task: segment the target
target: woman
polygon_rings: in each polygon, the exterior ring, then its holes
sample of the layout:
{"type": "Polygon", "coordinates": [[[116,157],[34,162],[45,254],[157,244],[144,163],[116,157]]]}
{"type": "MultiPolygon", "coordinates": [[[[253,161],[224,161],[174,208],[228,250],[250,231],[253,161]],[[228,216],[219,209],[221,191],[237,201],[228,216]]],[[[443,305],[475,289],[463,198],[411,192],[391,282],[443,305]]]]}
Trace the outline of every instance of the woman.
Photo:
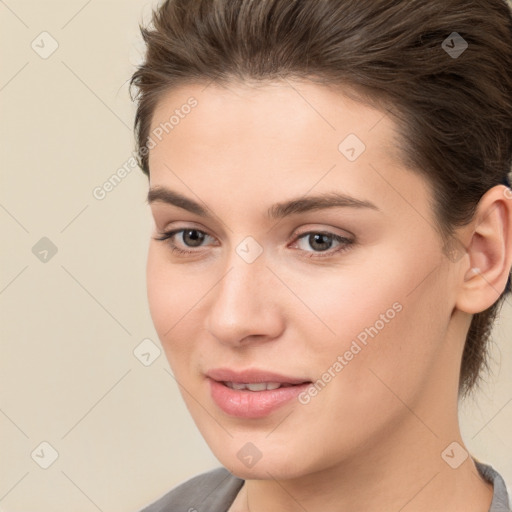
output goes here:
{"type": "Polygon", "coordinates": [[[136,124],[140,166],[149,178],[148,199],[156,226],[148,253],[147,280],[151,316],[187,406],[197,426],[223,467],[200,475],[175,488],[146,508],[146,512],[183,510],[217,512],[316,511],[509,511],[506,484],[494,468],[469,455],[460,436],[457,402],[474,390],[486,362],[485,354],[492,323],[509,290],[512,261],[512,194],[508,183],[512,160],[512,15],[503,0],[429,0],[167,0],[154,12],[152,29],[141,28],[148,54],[130,82],[138,88],[136,124]]]}

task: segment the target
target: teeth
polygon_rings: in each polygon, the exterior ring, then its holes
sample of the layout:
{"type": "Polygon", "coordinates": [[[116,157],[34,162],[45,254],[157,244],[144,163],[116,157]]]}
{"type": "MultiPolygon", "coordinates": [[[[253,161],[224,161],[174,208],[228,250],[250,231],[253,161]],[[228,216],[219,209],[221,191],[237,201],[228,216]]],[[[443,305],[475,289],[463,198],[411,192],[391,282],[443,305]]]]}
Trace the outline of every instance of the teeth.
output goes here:
{"type": "Polygon", "coordinates": [[[246,388],[250,390],[251,391],[263,391],[267,389],[267,384],[265,383],[252,383],[250,384],[246,384],[246,388]]]}
{"type": "Polygon", "coordinates": [[[250,383],[244,384],[246,383],[225,382],[224,384],[231,389],[240,390],[260,391],[277,389],[282,386],[280,383],[272,382],[264,383],[266,382],[260,383],[250,383]]]}

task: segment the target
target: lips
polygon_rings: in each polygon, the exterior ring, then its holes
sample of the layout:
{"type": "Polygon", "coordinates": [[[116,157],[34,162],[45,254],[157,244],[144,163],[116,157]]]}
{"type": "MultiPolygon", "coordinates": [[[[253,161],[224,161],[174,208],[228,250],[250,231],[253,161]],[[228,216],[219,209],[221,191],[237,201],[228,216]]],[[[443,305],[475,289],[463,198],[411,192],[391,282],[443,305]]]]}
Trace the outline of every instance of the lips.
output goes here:
{"type": "Polygon", "coordinates": [[[260,418],[268,415],[278,408],[282,407],[296,397],[310,385],[311,381],[304,378],[298,378],[286,376],[272,372],[253,369],[249,369],[241,371],[236,371],[221,368],[211,370],[206,374],[210,384],[211,397],[218,407],[227,414],[242,418],[260,418]]]}

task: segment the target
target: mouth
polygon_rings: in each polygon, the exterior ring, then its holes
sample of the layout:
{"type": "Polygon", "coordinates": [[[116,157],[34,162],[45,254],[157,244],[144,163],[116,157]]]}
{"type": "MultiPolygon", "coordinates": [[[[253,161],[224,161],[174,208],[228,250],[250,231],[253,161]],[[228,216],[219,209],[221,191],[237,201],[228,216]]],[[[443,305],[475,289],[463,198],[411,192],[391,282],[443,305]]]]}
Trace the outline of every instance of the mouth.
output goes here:
{"type": "Polygon", "coordinates": [[[284,387],[289,387],[294,386],[294,384],[274,382],[264,382],[250,383],[228,382],[221,382],[223,384],[231,389],[238,390],[248,390],[254,392],[269,390],[273,390],[278,389],[284,387]]]}
{"type": "Polygon", "coordinates": [[[251,369],[240,371],[235,371],[228,369],[217,369],[209,371],[206,375],[210,385],[210,394],[213,401],[223,412],[231,416],[250,419],[262,418],[269,415],[274,411],[286,405],[293,406],[293,400],[311,384],[311,380],[285,376],[271,372],[251,369]]]}
{"type": "MultiPolygon", "coordinates": [[[[255,368],[251,368],[240,370],[234,370],[227,368],[216,368],[208,371],[206,374],[210,379],[228,384],[250,386],[263,384],[273,386],[288,386],[300,384],[307,382],[312,382],[307,378],[293,377],[266,370],[262,370],[255,368]]],[[[255,390],[260,392],[260,389],[255,390]]]]}

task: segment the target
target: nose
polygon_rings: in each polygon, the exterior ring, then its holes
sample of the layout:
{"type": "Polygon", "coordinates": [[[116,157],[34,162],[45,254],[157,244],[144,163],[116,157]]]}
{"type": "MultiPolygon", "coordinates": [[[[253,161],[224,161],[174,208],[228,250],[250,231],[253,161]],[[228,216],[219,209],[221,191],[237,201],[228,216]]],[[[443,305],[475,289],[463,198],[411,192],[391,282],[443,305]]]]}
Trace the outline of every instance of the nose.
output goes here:
{"type": "Polygon", "coordinates": [[[244,346],[248,344],[263,343],[279,337],[284,328],[284,317],[277,290],[280,284],[274,275],[267,267],[263,255],[251,263],[247,263],[235,253],[230,259],[228,268],[220,282],[216,285],[210,298],[211,304],[206,319],[206,328],[219,342],[235,347],[244,346]]]}

